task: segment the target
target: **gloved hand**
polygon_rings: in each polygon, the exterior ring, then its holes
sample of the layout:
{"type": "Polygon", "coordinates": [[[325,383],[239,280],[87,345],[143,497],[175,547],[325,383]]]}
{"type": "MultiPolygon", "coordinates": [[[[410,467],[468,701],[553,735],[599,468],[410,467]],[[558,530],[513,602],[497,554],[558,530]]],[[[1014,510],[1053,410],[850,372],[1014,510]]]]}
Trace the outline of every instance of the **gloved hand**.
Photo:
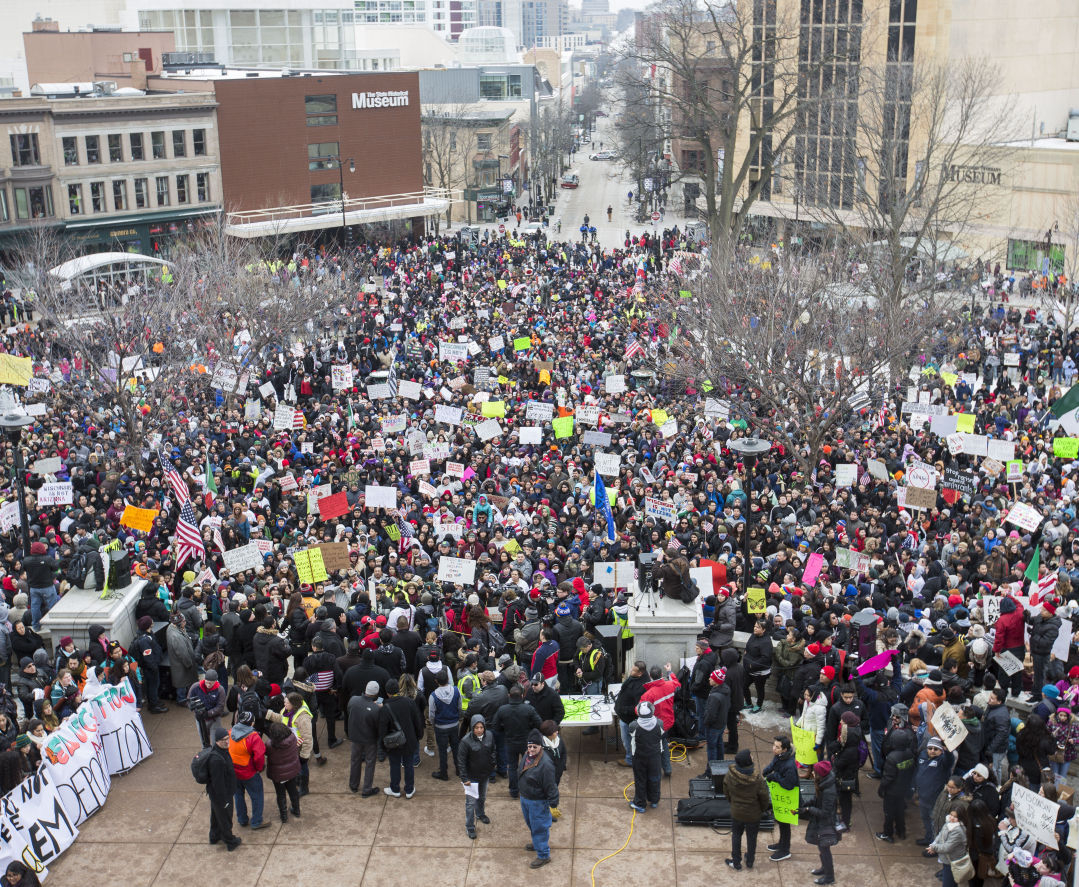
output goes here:
{"type": "Polygon", "coordinates": [[[561,818],[562,814],[561,809],[557,806],[550,807],[550,811],[552,819],[556,821],[561,818]]]}

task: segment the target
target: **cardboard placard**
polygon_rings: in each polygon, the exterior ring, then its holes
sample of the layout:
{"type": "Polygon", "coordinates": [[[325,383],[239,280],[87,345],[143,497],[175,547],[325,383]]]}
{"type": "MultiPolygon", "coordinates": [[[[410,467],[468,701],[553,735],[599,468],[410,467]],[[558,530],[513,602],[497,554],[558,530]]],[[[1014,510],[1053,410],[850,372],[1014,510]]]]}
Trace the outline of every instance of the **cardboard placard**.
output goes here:
{"type": "Polygon", "coordinates": [[[347,499],[347,494],[343,491],[323,497],[318,500],[318,508],[320,519],[325,520],[329,520],[348,513],[350,509],[347,499]]]}
{"type": "Polygon", "coordinates": [[[152,529],[154,521],[158,514],[158,510],[139,508],[128,504],[121,515],[120,524],[138,531],[149,533],[152,529]]]}

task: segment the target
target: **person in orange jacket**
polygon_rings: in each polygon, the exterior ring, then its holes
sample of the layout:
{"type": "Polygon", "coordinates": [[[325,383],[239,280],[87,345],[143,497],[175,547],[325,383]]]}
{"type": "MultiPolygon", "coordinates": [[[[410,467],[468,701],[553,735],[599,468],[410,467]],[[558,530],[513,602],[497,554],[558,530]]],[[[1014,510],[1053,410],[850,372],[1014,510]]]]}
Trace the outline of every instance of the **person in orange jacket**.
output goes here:
{"type": "Polygon", "coordinates": [[[229,741],[229,753],[236,771],[237,785],[235,796],[235,805],[238,825],[245,827],[249,824],[254,831],[270,824],[263,820],[263,784],[261,774],[265,766],[266,747],[261,737],[254,727],[254,714],[246,711],[242,713],[230,732],[229,741]],[[250,821],[245,800],[245,793],[251,797],[250,821]]]}

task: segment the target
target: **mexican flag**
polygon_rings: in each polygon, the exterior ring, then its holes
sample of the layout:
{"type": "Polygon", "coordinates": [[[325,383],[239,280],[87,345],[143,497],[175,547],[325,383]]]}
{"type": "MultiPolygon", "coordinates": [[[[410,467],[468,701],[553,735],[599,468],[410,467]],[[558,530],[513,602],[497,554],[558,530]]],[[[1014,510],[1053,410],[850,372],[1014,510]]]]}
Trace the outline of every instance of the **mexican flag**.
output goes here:
{"type": "Polygon", "coordinates": [[[213,471],[210,462],[208,453],[207,452],[204,482],[204,486],[205,506],[207,510],[211,509],[215,498],[218,492],[214,479],[213,471]]]}

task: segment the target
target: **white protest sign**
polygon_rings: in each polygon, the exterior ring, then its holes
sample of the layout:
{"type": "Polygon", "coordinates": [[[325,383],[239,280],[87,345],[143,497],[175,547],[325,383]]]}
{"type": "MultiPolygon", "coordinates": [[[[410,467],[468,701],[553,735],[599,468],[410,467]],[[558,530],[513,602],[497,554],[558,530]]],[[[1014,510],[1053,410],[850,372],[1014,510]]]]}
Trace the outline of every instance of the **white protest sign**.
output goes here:
{"type": "Polygon", "coordinates": [[[13,788],[2,800],[5,818],[14,830],[20,842],[28,847],[33,857],[46,865],[54,860],[70,847],[78,835],[77,823],[67,814],[65,806],[57,793],[53,771],[44,765],[13,788]]]}
{"type": "Polygon", "coordinates": [[[421,481],[418,485],[418,490],[420,494],[432,499],[437,497],[437,490],[429,482],[421,481]]]}
{"type": "Polygon", "coordinates": [[[34,462],[31,467],[31,471],[36,474],[43,475],[50,474],[55,475],[62,469],[62,459],[58,457],[51,458],[39,459],[34,462]]]}
{"type": "Polygon", "coordinates": [[[963,437],[963,453],[969,455],[985,457],[987,453],[989,438],[985,435],[966,433],[961,433],[963,437]]]}
{"type": "Polygon", "coordinates": [[[1060,805],[1016,783],[1012,783],[1012,799],[1017,825],[1041,843],[1056,849],[1058,844],[1055,826],[1060,805]]]}
{"type": "Polygon", "coordinates": [[[367,397],[371,400],[389,399],[391,395],[388,383],[380,383],[378,384],[369,384],[367,387],[367,397]]]}
{"type": "Polygon", "coordinates": [[[37,493],[37,502],[39,506],[53,505],[72,504],[73,500],[73,488],[71,482],[44,483],[37,493]]]}
{"type": "Polygon", "coordinates": [[[475,580],[476,561],[463,558],[444,556],[439,558],[439,565],[437,577],[438,581],[466,585],[473,585],[475,580]]]}
{"type": "Polygon", "coordinates": [[[0,871],[6,871],[11,862],[20,861],[37,874],[39,881],[44,882],[48,875],[48,868],[41,860],[36,857],[25,839],[19,833],[6,815],[0,814],[0,871]]]}
{"type": "Polygon", "coordinates": [[[519,429],[519,440],[521,444],[541,444],[543,431],[542,427],[538,426],[524,426],[519,429]]]}
{"type": "Polygon", "coordinates": [[[263,565],[263,557],[256,542],[252,541],[245,545],[222,552],[222,557],[225,568],[233,574],[255,569],[263,565]]]}
{"type": "Polygon", "coordinates": [[[1012,441],[1008,441],[993,439],[989,439],[987,445],[987,456],[998,461],[1005,463],[1014,460],[1016,444],[1012,441]]]}
{"type": "Polygon", "coordinates": [[[617,588],[635,589],[636,585],[636,567],[634,561],[618,561],[615,565],[615,583],[617,588]]]}
{"type": "Polygon", "coordinates": [[[413,476],[428,475],[430,474],[430,461],[427,459],[418,459],[410,462],[409,471],[413,476]]]}
{"type": "Polygon", "coordinates": [[[465,344],[445,342],[439,341],[439,360],[453,362],[466,360],[468,357],[468,348],[465,344]]]}
{"type": "Polygon", "coordinates": [[[726,401],[710,398],[706,398],[704,410],[704,414],[706,418],[725,420],[729,417],[730,409],[730,404],[726,401]]]}
{"type": "Polygon", "coordinates": [[[598,561],[594,563],[593,583],[598,584],[606,588],[615,588],[615,562],[600,562],[598,561]]]}
{"type": "Polygon", "coordinates": [[[440,404],[436,404],[435,409],[435,421],[452,426],[460,426],[463,413],[463,408],[440,404]]]}
{"type": "Polygon", "coordinates": [[[676,522],[676,514],[674,504],[652,497],[645,497],[645,513],[659,519],[664,520],[672,524],[676,522]]]}
{"type": "Polygon", "coordinates": [[[52,733],[41,748],[44,768],[48,770],[57,795],[71,821],[78,826],[103,806],[111,785],[111,778],[97,731],[99,726],[90,702],[86,701],[52,733]]]}
{"type": "Polygon", "coordinates": [[[236,390],[238,379],[237,370],[230,364],[225,362],[221,362],[216,365],[211,378],[211,388],[220,389],[227,392],[232,392],[236,390]]]}
{"type": "Polygon", "coordinates": [[[264,398],[268,398],[272,396],[276,396],[275,388],[271,382],[266,382],[258,387],[258,393],[264,398]]]}
{"type": "Polygon", "coordinates": [[[613,437],[610,433],[592,430],[584,432],[581,438],[581,442],[585,445],[601,447],[605,447],[610,446],[613,437]]]}
{"type": "Polygon", "coordinates": [[[407,420],[406,414],[398,414],[381,419],[381,428],[383,435],[405,432],[407,420]]]}
{"type": "Polygon", "coordinates": [[[291,474],[284,474],[279,480],[281,490],[286,492],[297,489],[297,482],[295,477],[291,474]]]}
{"type": "Polygon", "coordinates": [[[983,616],[984,622],[987,627],[994,625],[1000,615],[1000,597],[990,596],[982,599],[983,616]]]}
{"type": "Polygon", "coordinates": [[[460,539],[463,535],[465,528],[463,524],[459,524],[453,521],[436,523],[436,537],[440,538],[444,536],[451,536],[456,539],[460,539]]]}
{"type": "Polygon", "coordinates": [[[366,509],[383,508],[393,509],[397,508],[397,489],[393,487],[368,484],[365,487],[365,505],[366,509]]]}
{"type": "Polygon", "coordinates": [[[0,532],[6,532],[16,525],[20,519],[20,511],[18,502],[9,502],[0,507],[0,532]]]}
{"type": "Polygon", "coordinates": [[[474,429],[478,437],[483,441],[487,441],[502,435],[503,431],[497,419],[489,418],[477,424],[474,429]]]}
{"type": "Polygon", "coordinates": [[[1017,353],[1006,353],[1004,356],[1004,366],[1009,367],[1018,367],[1020,362],[1020,355],[1017,353]]]}
{"type": "Polygon", "coordinates": [[[874,459],[869,459],[867,463],[869,474],[877,480],[886,481],[890,479],[885,463],[882,461],[874,459]]]}
{"type": "Polygon", "coordinates": [[[575,412],[575,419],[578,424],[598,425],[599,410],[598,406],[593,405],[581,404],[576,407],[575,412]]]}
{"type": "Polygon", "coordinates": [[[1043,519],[1037,510],[1028,504],[1019,502],[1015,502],[1004,520],[1030,532],[1035,532],[1043,519]]]}
{"type": "Polygon", "coordinates": [[[960,433],[954,433],[947,436],[946,440],[949,451],[953,455],[961,455],[964,451],[965,435],[960,433]]]}
{"type": "Polygon", "coordinates": [[[1061,626],[1051,652],[1061,662],[1066,663],[1069,657],[1072,635],[1073,637],[1073,621],[1070,619],[1061,618],[1061,626]]]}
{"type": "Polygon", "coordinates": [[[340,365],[336,364],[331,367],[331,381],[333,390],[337,391],[352,387],[354,374],[352,364],[346,364],[340,365]]]}
{"type": "Polygon", "coordinates": [[[608,394],[613,394],[625,392],[626,388],[625,375],[618,374],[605,377],[604,384],[605,389],[608,394]]]}
{"type": "Polygon", "coordinates": [[[102,692],[90,699],[88,703],[98,723],[97,736],[103,750],[109,776],[125,773],[154,752],[137,707],[137,702],[129,678],[125,677],[118,686],[105,686],[102,692]]]}
{"type": "Polygon", "coordinates": [[[857,479],[857,465],[852,463],[842,463],[836,465],[835,474],[835,481],[836,487],[852,487],[855,483],[857,479]]]}
{"type": "Polygon", "coordinates": [[[290,404],[277,404],[275,408],[274,415],[273,426],[274,430],[292,430],[295,411],[290,404]]]}
{"type": "Polygon", "coordinates": [[[261,416],[262,411],[261,402],[256,399],[245,400],[244,415],[245,420],[252,420],[257,421],[261,416]]]}
{"type": "Polygon", "coordinates": [[[529,421],[542,422],[549,421],[553,418],[554,406],[552,403],[533,401],[529,401],[526,407],[526,417],[529,421]]]}
{"type": "Polygon", "coordinates": [[[659,428],[660,434],[664,439],[668,439],[674,436],[678,433],[678,425],[677,420],[670,418],[659,428]]]}
{"type": "Polygon", "coordinates": [[[936,414],[931,417],[930,424],[930,432],[946,439],[949,435],[956,434],[958,418],[954,415],[940,415],[936,414]]]}
{"type": "Polygon", "coordinates": [[[47,404],[43,403],[35,403],[25,405],[25,411],[28,416],[38,417],[43,416],[47,413],[47,404]]]}
{"type": "Polygon", "coordinates": [[[490,351],[501,351],[505,346],[504,336],[500,335],[489,337],[488,343],[490,351]]]}
{"type": "Polygon", "coordinates": [[[937,706],[931,721],[932,725],[936,731],[938,736],[944,743],[948,751],[953,751],[961,745],[968,735],[968,731],[963,723],[959,713],[946,701],[937,706]]]}
{"type": "Polygon", "coordinates": [[[462,478],[465,470],[465,465],[462,463],[451,461],[447,461],[445,465],[445,474],[452,477],[462,478]]]}
{"type": "Polygon", "coordinates": [[[51,387],[50,381],[46,378],[31,378],[28,388],[28,395],[43,394],[48,394],[51,387]]]}
{"type": "Polygon", "coordinates": [[[405,380],[398,381],[398,393],[400,397],[415,401],[420,399],[422,392],[422,388],[419,382],[405,380]]]}
{"type": "Polygon", "coordinates": [[[603,453],[597,452],[594,457],[595,467],[596,471],[601,475],[611,477],[615,477],[619,475],[621,460],[621,456],[616,453],[603,453]]]}
{"type": "Polygon", "coordinates": [[[1023,666],[1021,661],[1010,652],[1006,651],[994,656],[994,660],[1006,676],[1010,676],[1022,670],[1023,666]]]}

